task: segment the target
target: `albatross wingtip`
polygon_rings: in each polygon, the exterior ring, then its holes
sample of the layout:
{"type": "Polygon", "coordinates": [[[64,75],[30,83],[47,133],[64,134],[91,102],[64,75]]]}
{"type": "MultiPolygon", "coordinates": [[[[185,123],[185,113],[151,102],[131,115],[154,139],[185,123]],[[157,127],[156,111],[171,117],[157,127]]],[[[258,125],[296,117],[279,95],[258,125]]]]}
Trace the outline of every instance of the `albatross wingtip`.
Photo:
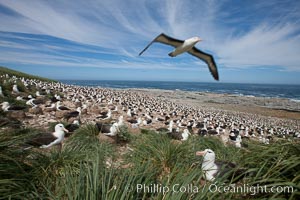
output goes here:
{"type": "Polygon", "coordinates": [[[214,77],[216,81],[219,81],[219,76],[217,75],[214,77]]]}

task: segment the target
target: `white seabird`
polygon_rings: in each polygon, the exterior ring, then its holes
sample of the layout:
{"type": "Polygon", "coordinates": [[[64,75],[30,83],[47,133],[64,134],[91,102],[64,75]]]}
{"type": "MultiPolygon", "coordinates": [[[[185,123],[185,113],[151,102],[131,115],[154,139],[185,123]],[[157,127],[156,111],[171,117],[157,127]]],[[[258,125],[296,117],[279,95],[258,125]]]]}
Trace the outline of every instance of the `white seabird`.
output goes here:
{"type": "Polygon", "coordinates": [[[79,107],[75,110],[77,111],[72,111],[65,114],[64,117],[65,119],[69,120],[71,118],[75,118],[79,116],[80,118],[81,112],[81,107],[79,107]]]}
{"type": "Polygon", "coordinates": [[[26,143],[30,145],[35,146],[42,148],[48,148],[54,145],[61,145],[62,140],[63,141],[65,134],[64,132],[68,132],[68,130],[64,128],[64,125],[62,124],[57,124],[55,127],[55,132],[51,133],[45,133],[41,134],[35,138],[33,138],[30,140],[26,142],[26,143]]]}
{"type": "Polygon", "coordinates": [[[100,122],[98,122],[97,121],[96,126],[99,131],[100,132],[107,136],[115,136],[119,131],[119,127],[118,123],[108,124],[104,124],[100,122]]]}
{"type": "Polygon", "coordinates": [[[3,97],[4,97],[3,90],[2,92],[2,87],[0,85],[0,96],[3,97]]]}
{"type": "Polygon", "coordinates": [[[234,163],[223,161],[215,161],[215,153],[210,149],[206,149],[203,151],[197,151],[196,154],[198,156],[204,156],[204,158],[202,162],[201,168],[204,173],[204,178],[209,181],[213,181],[218,177],[220,177],[227,176],[225,177],[230,179],[228,180],[232,180],[232,177],[235,177],[234,181],[237,181],[242,178],[245,171],[245,169],[237,169],[237,167],[234,163]]]}
{"type": "Polygon", "coordinates": [[[96,118],[100,118],[102,120],[106,120],[111,118],[112,116],[111,110],[108,110],[107,114],[101,115],[96,117],[96,118]]]}
{"type": "Polygon", "coordinates": [[[26,105],[31,105],[29,106],[35,107],[40,104],[43,104],[44,102],[44,100],[42,99],[38,99],[32,98],[26,102],[26,105]]]}
{"type": "Polygon", "coordinates": [[[56,109],[59,111],[70,110],[68,107],[64,106],[62,106],[60,101],[57,101],[56,105],[56,109]]]}
{"type": "Polygon", "coordinates": [[[73,123],[69,124],[68,124],[64,127],[68,130],[68,134],[65,135],[65,137],[66,137],[70,136],[73,132],[79,128],[80,126],[79,120],[74,120],[73,123]]]}
{"type": "Polygon", "coordinates": [[[119,124],[115,123],[110,127],[110,132],[108,133],[104,133],[104,135],[109,136],[113,136],[117,135],[117,134],[119,131],[118,125],[119,124]]]}
{"type": "Polygon", "coordinates": [[[13,93],[19,93],[20,92],[17,85],[15,84],[14,83],[12,90],[13,93]]]}
{"type": "Polygon", "coordinates": [[[190,134],[189,130],[188,129],[184,129],[183,133],[182,134],[182,139],[180,140],[185,141],[188,139],[188,138],[190,134]]]}
{"type": "Polygon", "coordinates": [[[208,66],[211,73],[215,80],[219,80],[219,77],[217,67],[215,62],[213,56],[204,52],[200,50],[193,46],[197,43],[197,42],[203,40],[198,37],[194,37],[184,40],[184,41],[173,38],[163,33],[160,34],[142,50],[139,54],[140,55],[149,48],[152,43],[157,42],[172,46],[176,49],[168,54],[168,55],[172,57],[174,57],[185,52],[187,52],[192,55],[200,59],[205,62],[208,66]]]}
{"type": "Polygon", "coordinates": [[[142,120],[140,116],[138,119],[128,119],[127,122],[129,122],[132,126],[132,128],[137,128],[142,122],[142,120]]]}
{"type": "Polygon", "coordinates": [[[119,116],[117,124],[119,125],[117,126],[123,126],[124,124],[124,119],[122,118],[125,118],[121,115],[122,116],[119,116]]]}
{"type": "Polygon", "coordinates": [[[2,107],[1,107],[4,112],[11,111],[17,111],[26,109],[26,107],[22,106],[17,106],[19,105],[13,106],[11,106],[8,102],[4,102],[0,104],[2,107]]]}

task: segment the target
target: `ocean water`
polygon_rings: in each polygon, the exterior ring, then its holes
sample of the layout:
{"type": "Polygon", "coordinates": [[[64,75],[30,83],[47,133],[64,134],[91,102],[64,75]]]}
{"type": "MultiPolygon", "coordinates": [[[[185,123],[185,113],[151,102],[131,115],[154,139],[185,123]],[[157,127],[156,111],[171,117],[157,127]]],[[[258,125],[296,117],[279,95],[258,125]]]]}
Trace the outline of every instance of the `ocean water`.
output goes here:
{"type": "Polygon", "coordinates": [[[229,83],[213,83],[191,82],[178,82],[156,81],[118,81],[100,80],[102,81],[94,80],[59,80],[65,84],[69,84],[81,86],[99,87],[116,88],[137,88],[156,89],[175,90],[216,93],[237,95],[239,96],[272,97],[283,98],[287,98],[293,101],[300,102],[300,85],[268,84],[251,84],[229,83]]]}

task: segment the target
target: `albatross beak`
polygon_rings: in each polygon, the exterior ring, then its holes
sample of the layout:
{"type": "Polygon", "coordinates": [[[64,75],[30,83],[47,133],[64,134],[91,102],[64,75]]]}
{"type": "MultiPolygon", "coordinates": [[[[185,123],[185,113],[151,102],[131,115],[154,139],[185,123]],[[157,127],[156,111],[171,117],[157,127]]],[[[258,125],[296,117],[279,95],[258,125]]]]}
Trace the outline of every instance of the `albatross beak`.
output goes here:
{"type": "Polygon", "coordinates": [[[197,42],[203,41],[203,39],[199,37],[197,37],[197,42]]]}
{"type": "Polygon", "coordinates": [[[204,156],[206,152],[204,151],[197,151],[196,154],[196,156],[204,156]]]}
{"type": "Polygon", "coordinates": [[[64,128],[63,130],[68,133],[69,131],[68,130],[64,128]]]}

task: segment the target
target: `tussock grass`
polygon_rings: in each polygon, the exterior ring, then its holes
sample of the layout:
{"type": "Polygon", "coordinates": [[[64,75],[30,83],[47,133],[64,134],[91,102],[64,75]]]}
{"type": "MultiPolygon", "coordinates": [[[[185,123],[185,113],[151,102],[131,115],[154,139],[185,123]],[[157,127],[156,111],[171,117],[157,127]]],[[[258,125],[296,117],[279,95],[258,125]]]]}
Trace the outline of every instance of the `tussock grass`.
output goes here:
{"type": "Polygon", "coordinates": [[[180,165],[183,163],[190,163],[190,158],[192,153],[189,148],[187,144],[176,143],[169,138],[165,135],[159,135],[155,133],[152,134],[143,135],[135,141],[135,150],[132,156],[132,159],[137,165],[145,163],[150,162],[152,166],[151,167],[157,170],[157,174],[163,176],[170,173],[170,169],[176,165],[180,165]]]}
{"type": "Polygon", "coordinates": [[[116,136],[116,141],[118,144],[123,143],[127,143],[133,140],[134,138],[130,133],[127,126],[123,125],[124,126],[119,127],[119,131],[116,136]]]}
{"type": "Polygon", "coordinates": [[[23,151],[21,146],[31,132],[36,131],[32,129],[20,129],[18,130],[4,131],[0,131],[0,190],[1,196],[0,198],[7,199],[7,198],[20,199],[24,196],[31,196],[32,194],[31,192],[35,190],[34,184],[30,180],[34,179],[33,169],[31,165],[27,163],[26,158],[30,155],[30,151],[23,151]]]}
{"type": "MultiPolygon", "coordinates": [[[[129,151],[122,157],[129,166],[109,167],[106,162],[109,159],[116,163],[120,157],[118,146],[99,141],[97,136],[98,132],[94,125],[89,124],[81,127],[75,131],[64,144],[61,152],[54,148],[48,150],[32,149],[24,151],[21,146],[27,138],[38,133],[37,129],[20,129],[0,132],[0,191],[2,199],[130,199],[237,199],[297,199],[300,195],[300,160],[299,144],[287,141],[275,143],[268,146],[253,142],[249,142],[249,147],[245,149],[238,149],[232,146],[225,147],[216,137],[200,137],[194,136],[183,142],[171,140],[167,135],[161,134],[148,130],[128,141],[133,151],[129,151]],[[294,193],[266,193],[262,192],[252,195],[250,191],[242,193],[227,193],[211,192],[210,183],[201,181],[202,174],[201,167],[201,158],[195,156],[195,151],[203,150],[207,148],[214,149],[217,159],[232,161],[242,168],[247,169],[247,176],[236,185],[245,184],[249,186],[264,185],[269,188],[273,186],[293,186],[294,193]],[[153,187],[156,185],[161,188],[160,192],[152,192],[146,189],[137,189],[143,186],[153,187]],[[162,191],[162,187],[168,188],[167,193],[162,191]]],[[[214,184],[224,187],[224,180],[218,178],[214,184]]],[[[123,129],[124,133],[129,134],[128,129],[123,129]]]]}

